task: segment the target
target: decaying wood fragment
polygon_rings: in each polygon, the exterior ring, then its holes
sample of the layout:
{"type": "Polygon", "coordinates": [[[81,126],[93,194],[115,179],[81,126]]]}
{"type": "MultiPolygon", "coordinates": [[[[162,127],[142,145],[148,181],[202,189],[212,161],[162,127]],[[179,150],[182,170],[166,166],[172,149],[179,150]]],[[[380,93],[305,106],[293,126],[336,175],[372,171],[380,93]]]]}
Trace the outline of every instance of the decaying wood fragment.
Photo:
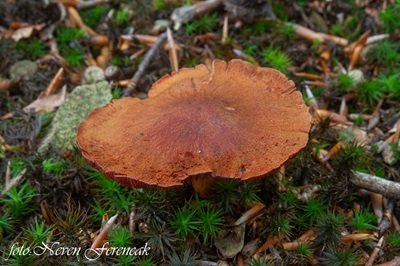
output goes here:
{"type": "Polygon", "coordinates": [[[389,198],[396,199],[400,199],[400,183],[392,181],[382,178],[365,173],[360,172],[356,171],[353,171],[353,175],[350,180],[353,184],[357,186],[383,195],[389,198]]]}
{"type": "Polygon", "coordinates": [[[171,19],[174,23],[174,30],[178,30],[184,23],[188,22],[194,18],[217,8],[223,3],[223,0],[209,0],[205,1],[199,2],[193,5],[187,6],[183,6],[176,9],[175,9],[171,15],[171,19]]]}
{"type": "Polygon", "coordinates": [[[148,50],[133,77],[131,80],[131,82],[124,91],[122,95],[126,97],[131,95],[136,88],[137,84],[143,75],[146,69],[153,58],[164,42],[166,41],[167,37],[167,32],[164,32],[159,36],[157,40],[152,47],[148,50]]]}

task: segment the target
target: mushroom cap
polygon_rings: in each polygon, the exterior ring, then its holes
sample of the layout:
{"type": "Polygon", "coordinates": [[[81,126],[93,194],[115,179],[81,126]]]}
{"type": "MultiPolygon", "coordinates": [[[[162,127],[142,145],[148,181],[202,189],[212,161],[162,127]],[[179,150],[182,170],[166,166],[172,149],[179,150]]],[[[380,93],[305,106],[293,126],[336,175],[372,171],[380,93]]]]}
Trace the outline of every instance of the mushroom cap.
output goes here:
{"type": "Polygon", "coordinates": [[[274,69],[257,67],[240,60],[225,61],[214,60],[210,72],[203,64],[193,68],[185,68],[163,77],[152,86],[148,99],[126,98],[115,100],[104,107],[94,110],[80,126],[77,135],[77,142],[84,158],[107,176],[126,186],[140,187],[145,186],[170,187],[182,185],[188,178],[202,174],[244,180],[263,176],[278,168],[306,146],[311,123],[311,119],[308,108],[303,102],[301,93],[297,91],[293,82],[274,69]]]}

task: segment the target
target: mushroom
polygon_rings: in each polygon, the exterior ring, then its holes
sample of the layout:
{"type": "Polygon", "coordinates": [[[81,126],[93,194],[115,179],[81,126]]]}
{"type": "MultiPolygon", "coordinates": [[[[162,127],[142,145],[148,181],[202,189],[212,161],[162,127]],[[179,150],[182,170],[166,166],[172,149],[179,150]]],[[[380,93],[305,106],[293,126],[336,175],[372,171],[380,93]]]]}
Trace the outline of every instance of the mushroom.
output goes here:
{"type": "Polygon", "coordinates": [[[210,183],[214,183],[217,177],[246,180],[264,176],[276,169],[303,149],[307,144],[311,121],[308,108],[303,102],[301,93],[297,91],[293,82],[289,80],[280,72],[270,68],[257,67],[241,60],[233,60],[229,62],[214,60],[210,71],[205,65],[199,65],[194,68],[185,68],[161,78],[152,86],[147,99],[125,98],[113,101],[104,107],[94,110],[78,129],[77,142],[84,158],[93,166],[124,186],[139,187],[175,187],[190,182],[196,191],[202,196],[206,195],[210,183]]]}

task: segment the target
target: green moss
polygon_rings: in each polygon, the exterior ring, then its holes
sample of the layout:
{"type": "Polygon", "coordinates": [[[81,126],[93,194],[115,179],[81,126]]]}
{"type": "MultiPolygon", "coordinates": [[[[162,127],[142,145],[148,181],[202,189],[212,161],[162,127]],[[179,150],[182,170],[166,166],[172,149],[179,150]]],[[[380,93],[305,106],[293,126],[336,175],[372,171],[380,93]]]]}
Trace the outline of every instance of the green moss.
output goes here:
{"type": "Polygon", "coordinates": [[[39,222],[36,217],[34,221],[24,232],[24,237],[30,242],[32,246],[47,242],[52,234],[53,230],[53,228],[46,225],[44,221],[39,222]]]}
{"type": "Polygon", "coordinates": [[[370,230],[374,230],[376,229],[377,219],[375,214],[369,211],[364,209],[359,212],[355,212],[351,224],[354,229],[360,231],[370,230]]]}
{"type": "Polygon", "coordinates": [[[354,84],[353,78],[347,74],[340,74],[337,78],[338,85],[339,89],[343,92],[347,92],[354,84]]]}
{"type": "Polygon", "coordinates": [[[200,34],[214,30],[217,25],[219,21],[218,15],[215,13],[211,14],[208,14],[204,15],[197,19],[189,22],[184,25],[184,30],[186,34],[187,35],[191,36],[192,35],[200,34]]]}
{"type": "Polygon", "coordinates": [[[359,261],[357,253],[350,249],[338,249],[334,250],[329,250],[323,253],[323,256],[320,261],[322,265],[331,266],[349,266],[358,265],[359,261]]]}
{"type": "Polygon", "coordinates": [[[163,10],[167,8],[168,6],[165,0],[154,0],[152,1],[153,7],[156,10],[163,10]]]}
{"type": "Polygon", "coordinates": [[[86,35],[84,31],[80,29],[69,27],[62,26],[57,28],[55,35],[57,41],[60,49],[62,49],[69,45],[72,42],[78,41],[83,39],[86,35]]]}
{"type": "Polygon", "coordinates": [[[61,54],[69,65],[72,67],[80,67],[84,65],[85,54],[84,54],[83,50],[80,46],[80,41],[84,39],[87,36],[83,30],[69,27],[58,27],[55,34],[59,49],[61,54]]]}
{"type": "Polygon", "coordinates": [[[47,159],[42,161],[42,168],[45,173],[51,174],[60,175],[67,169],[67,165],[66,161],[60,160],[61,161],[57,161],[53,159],[47,159]]]}
{"type": "Polygon", "coordinates": [[[292,221],[289,217],[282,215],[278,214],[270,219],[268,227],[268,232],[272,235],[277,236],[281,238],[286,238],[291,236],[293,232],[294,228],[292,221]]]}
{"type": "Polygon", "coordinates": [[[15,47],[17,51],[23,54],[25,58],[28,58],[32,60],[36,60],[42,56],[46,53],[46,49],[42,42],[39,39],[35,38],[31,38],[33,39],[25,40],[21,40],[17,42],[15,47]]]}
{"type": "Polygon", "coordinates": [[[331,248],[336,246],[339,242],[343,225],[343,220],[344,222],[343,216],[337,215],[331,212],[327,212],[317,220],[315,228],[316,232],[316,238],[313,243],[317,246],[321,245],[326,246],[331,248]]]}
{"type": "Polygon", "coordinates": [[[367,58],[377,63],[382,65],[386,68],[392,68],[400,63],[400,52],[399,45],[389,40],[384,40],[372,46],[372,48],[367,54],[367,58]]]}
{"type": "Polygon", "coordinates": [[[199,222],[195,217],[195,210],[191,209],[187,206],[185,206],[185,207],[177,209],[174,214],[174,217],[170,222],[171,225],[176,234],[183,238],[185,238],[189,235],[194,235],[196,231],[198,231],[199,222]]]}
{"type": "Polygon", "coordinates": [[[271,24],[267,21],[263,19],[259,19],[252,23],[246,24],[244,26],[242,32],[249,35],[259,35],[264,34],[270,30],[271,26],[271,24]]]}
{"type": "Polygon", "coordinates": [[[282,51],[277,48],[271,47],[266,50],[264,50],[261,54],[263,58],[263,63],[268,65],[284,73],[287,73],[287,71],[291,63],[291,61],[288,55],[282,51]]]}
{"type": "Polygon", "coordinates": [[[128,11],[124,9],[120,9],[115,12],[114,13],[112,17],[113,21],[119,26],[125,26],[129,21],[131,16],[130,15],[128,11]]]}
{"type": "Polygon", "coordinates": [[[85,24],[90,27],[94,28],[100,24],[105,17],[107,13],[108,13],[110,9],[108,6],[104,5],[96,5],[95,7],[85,10],[82,11],[82,18],[85,24]]]}
{"type": "Polygon", "coordinates": [[[37,194],[35,188],[28,183],[24,183],[24,184],[19,186],[18,188],[14,186],[6,193],[6,198],[0,198],[0,202],[4,204],[7,208],[9,212],[14,218],[19,219],[28,214],[34,211],[34,208],[32,208],[31,204],[34,198],[37,194]]]}
{"type": "Polygon", "coordinates": [[[360,101],[368,106],[373,106],[383,97],[384,93],[383,88],[378,80],[373,80],[369,81],[366,81],[357,86],[357,93],[360,100],[360,101]]]}
{"type": "Polygon", "coordinates": [[[133,237],[131,233],[128,228],[127,228],[123,226],[119,225],[115,227],[114,227],[110,233],[109,236],[110,245],[114,247],[126,247],[132,245],[133,241],[133,237]]]}
{"type": "Polygon", "coordinates": [[[387,244],[393,251],[400,252],[400,233],[396,231],[392,231],[394,232],[389,232],[386,237],[386,240],[387,244]]]}
{"type": "Polygon", "coordinates": [[[400,28],[400,19],[399,21],[400,13],[400,1],[398,0],[394,3],[394,4],[389,6],[380,13],[379,16],[380,19],[383,24],[384,29],[389,32],[392,32],[400,28]]]}

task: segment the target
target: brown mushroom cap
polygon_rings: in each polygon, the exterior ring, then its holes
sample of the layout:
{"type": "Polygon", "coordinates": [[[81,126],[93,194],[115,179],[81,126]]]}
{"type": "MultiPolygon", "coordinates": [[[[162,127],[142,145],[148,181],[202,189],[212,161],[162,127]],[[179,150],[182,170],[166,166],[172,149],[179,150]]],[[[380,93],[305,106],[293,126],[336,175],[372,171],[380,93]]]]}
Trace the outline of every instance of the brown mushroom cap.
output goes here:
{"type": "Polygon", "coordinates": [[[214,60],[211,72],[203,65],[188,69],[183,69],[170,75],[165,76],[155,83],[150,91],[148,99],[125,98],[113,101],[106,106],[93,111],[79,127],[77,141],[85,159],[109,177],[126,186],[149,186],[168,187],[179,186],[190,177],[208,173],[215,176],[245,180],[265,175],[278,168],[305,147],[307,143],[311,120],[309,112],[294,84],[278,71],[268,68],[261,68],[239,60],[226,61],[214,60]]]}

